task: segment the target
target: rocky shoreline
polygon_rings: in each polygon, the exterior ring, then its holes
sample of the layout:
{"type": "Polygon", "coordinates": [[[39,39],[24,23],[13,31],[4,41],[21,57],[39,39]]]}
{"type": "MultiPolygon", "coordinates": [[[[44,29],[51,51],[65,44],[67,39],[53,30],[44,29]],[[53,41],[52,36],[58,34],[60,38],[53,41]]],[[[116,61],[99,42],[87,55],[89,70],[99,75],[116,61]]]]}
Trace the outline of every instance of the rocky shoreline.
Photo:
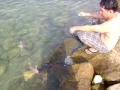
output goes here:
{"type": "Polygon", "coordinates": [[[47,74],[48,75],[47,78],[48,78],[46,88],[47,86],[47,90],[120,90],[120,52],[120,39],[118,42],[116,46],[113,50],[108,53],[104,54],[96,53],[92,55],[87,55],[84,51],[84,49],[87,47],[84,47],[72,54],[72,59],[74,64],[65,66],[64,64],[60,64],[60,62],[63,62],[68,54],[72,50],[77,46],[76,40],[72,38],[66,38],[62,44],[57,47],[54,51],[54,53],[50,55],[47,59],[48,61],[46,62],[48,65],[51,64],[51,68],[48,69],[47,74]],[[94,83],[93,78],[94,80],[95,75],[99,75],[102,77],[103,81],[99,83],[94,83]]]}
{"type": "MultiPolygon", "coordinates": [[[[76,52],[74,54],[73,52],[72,58],[74,63],[75,64],[68,67],[67,66],[67,70],[69,71],[69,74],[67,78],[63,78],[65,79],[60,83],[64,83],[61,87],[63,88],[59,90],[91,90],[120,90],[120,86],[119,88],[120,82],[120,50],[120,40],[119,40],[116,46],[113,50],[108,53],[104,54],[97,53],[92,55],[87,55],[84,51],[84,49],[87,47],[84,47],[76,52]],[[102,79],[103,77],[103,81],[102,83],[98,83],[96,84],[92,83],[92,81],[95,75],[101,75],[102,79]]],[[[72,38],[70,43],[67,42],[70,47],[71,42],[73,42],[73,40],[72,38]]],[[[67,46],[65,46],[68,48],[71,48],[67,46]]],[[[69,40],[70,42],[70,39],[69,40]]]]}
{"type": "MultiPolygon", "coordinates": [[[[47,75],[45,83],[44,81],[44,86],[43,90],[120,90],[120,51],[120,39],[118,42],[116,46],[113,50],[108,53],[104,54],[96,53],[92,55],[87,55],[84,51],[84,50],[86,47],[86,46],[77,51],[72,54],[71,59],[73,60],[73,64],[71,65],[66,65],[64,62],[65,59],[68,54],[76,47],[78,43],[77,43],[76,39],[72,38],[66,38],[63,43],[58,46],[55,48],[53,53],[45,60],[44,64],[48,65],[48,67],[45,72],[47,75]],[[94,79],[96,75],[100,75],[102,77],[102,81],[97,83],[94,82],[94,79]]],[[[37,75],[39,76],[43,73],[41,72],[37,75]]],[[[44,74],[42,77],[44,78],[44,74]]]]}

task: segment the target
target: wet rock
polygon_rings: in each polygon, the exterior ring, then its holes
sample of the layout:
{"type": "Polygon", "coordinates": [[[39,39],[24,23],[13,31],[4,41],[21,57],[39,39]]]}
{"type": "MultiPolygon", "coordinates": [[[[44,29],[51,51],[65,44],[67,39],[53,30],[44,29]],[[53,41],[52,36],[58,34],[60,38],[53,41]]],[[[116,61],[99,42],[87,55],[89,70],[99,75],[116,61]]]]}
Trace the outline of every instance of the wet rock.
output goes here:
{"type": "Polygon", "coordinates": [[[107,88],[107,90],[120,90],[120,83],[113,85],[107,88]]]}
{"type": "Polygon", "coordinates": [[[65,52],[66,50],[66,55],[69,56],[73,54],[73,52],[77,51],[78,49],[82,47],[82,44],[75,38],[67,38],[64,40],[65,52]]]}
{"type": "Polygon", "coordinates": [[[77,90],[79,88],[77,86],[78,82],[65,81],[67,82],[65,84],[65,82],[61,84],[62,88],[61,86],[59,90],[77,90]]]}
{"type": "Polygon", "coordinates": [[[92,65],[90,63],[86,62],[84,62],[84,63],[72,65],[72,66],[67,67],[69,74],[61,83],[63,83],[61,85],[61,89],[59,90],[91,90],[91,79],[92,81],[94,71],[92,65]]]}

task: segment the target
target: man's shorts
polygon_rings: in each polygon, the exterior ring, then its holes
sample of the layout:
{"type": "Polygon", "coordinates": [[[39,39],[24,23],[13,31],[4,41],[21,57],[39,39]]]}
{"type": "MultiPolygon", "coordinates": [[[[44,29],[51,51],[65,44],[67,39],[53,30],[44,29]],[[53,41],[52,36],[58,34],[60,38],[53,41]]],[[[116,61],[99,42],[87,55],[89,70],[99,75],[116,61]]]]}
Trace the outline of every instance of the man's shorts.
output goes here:
{"type": "Polygon", "coordinates": [[[109,51],[107,47],[101,40],[100,33],[96,32],[89,32],[77,31],[76,33],[80,40],[85,44],[95,49],[100,53],[105,53],[109,51]]]}

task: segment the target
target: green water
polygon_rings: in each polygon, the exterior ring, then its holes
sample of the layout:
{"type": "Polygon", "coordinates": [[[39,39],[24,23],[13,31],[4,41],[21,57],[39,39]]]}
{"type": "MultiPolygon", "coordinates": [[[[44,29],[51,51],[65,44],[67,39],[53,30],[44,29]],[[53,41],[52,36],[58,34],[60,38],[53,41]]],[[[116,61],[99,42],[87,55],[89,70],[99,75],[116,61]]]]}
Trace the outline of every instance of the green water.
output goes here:
{"type": "Polygon", "coordinates": [[[29,58],[32,64],[35,65],[40,66],[47,56],[52,52],[53,48],[60,44],[64,39],[64,38],[69,36],[69,32],[68,31],[71,26],[78,25],[82,25],[87,23],[91,23],[91,20],[87,18],[82,18],[77,16],[78,12],[82,11],[89,12],[96,11],[98,8],[98,4],[99,6],[98,0],[88,0],[90,1],[82,0],[50,0],[52,1],[46,0],[0,0],[0,90],[43,90],[44,85],[40,80],[42,79],[34,79],[37,81],[28,81],[26,82],[23,77],[23,72],[24,72],[29,69],[28,68],[28,58],[29,58]]]}

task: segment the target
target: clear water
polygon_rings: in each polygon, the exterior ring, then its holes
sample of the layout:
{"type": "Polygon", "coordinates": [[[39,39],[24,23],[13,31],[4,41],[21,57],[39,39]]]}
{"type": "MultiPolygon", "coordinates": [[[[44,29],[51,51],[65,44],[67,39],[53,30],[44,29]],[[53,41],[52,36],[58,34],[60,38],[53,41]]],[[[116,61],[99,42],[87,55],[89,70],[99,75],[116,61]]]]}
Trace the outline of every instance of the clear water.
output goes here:
{"type": "MultiPolygon", "coordinates": [[[[97,10],[99,5],[99,0],[87,0],[89,1],[83,0],[0,0],[0,90],[13,90],[9,88],[9,84],[13,81],[18,87],[16,86],[18,88],[14,88],[14,90],[28,90],[28,89],[22,89],[20,87],[23,87],[23,80],[22,79],[15,82],[16,79],[23,76],[23,72],[27,70],[28,68],[28,58],[29,58],[32,64],[40,66],[45,59],[52,51],[54,47],[61,43],[64,39],[65,38],[69,36],[69,32],[68,31],[71,26],[78,25],[82,25],[87,23],[91,23],[91,20],[87,18],[79,17],[77,16],[78,12],[84,11],[85,12],[92,12],[97,10]]],[[[29,89],[30,90],[44,90],[39,87],[38,88],[40,89],[36,89],[30,88],[29,89]]],[[[29,87],[29,85],[35,85],[35,83],[34,82],[30,82],[28,86],[25,87],[29,87]]]]}

